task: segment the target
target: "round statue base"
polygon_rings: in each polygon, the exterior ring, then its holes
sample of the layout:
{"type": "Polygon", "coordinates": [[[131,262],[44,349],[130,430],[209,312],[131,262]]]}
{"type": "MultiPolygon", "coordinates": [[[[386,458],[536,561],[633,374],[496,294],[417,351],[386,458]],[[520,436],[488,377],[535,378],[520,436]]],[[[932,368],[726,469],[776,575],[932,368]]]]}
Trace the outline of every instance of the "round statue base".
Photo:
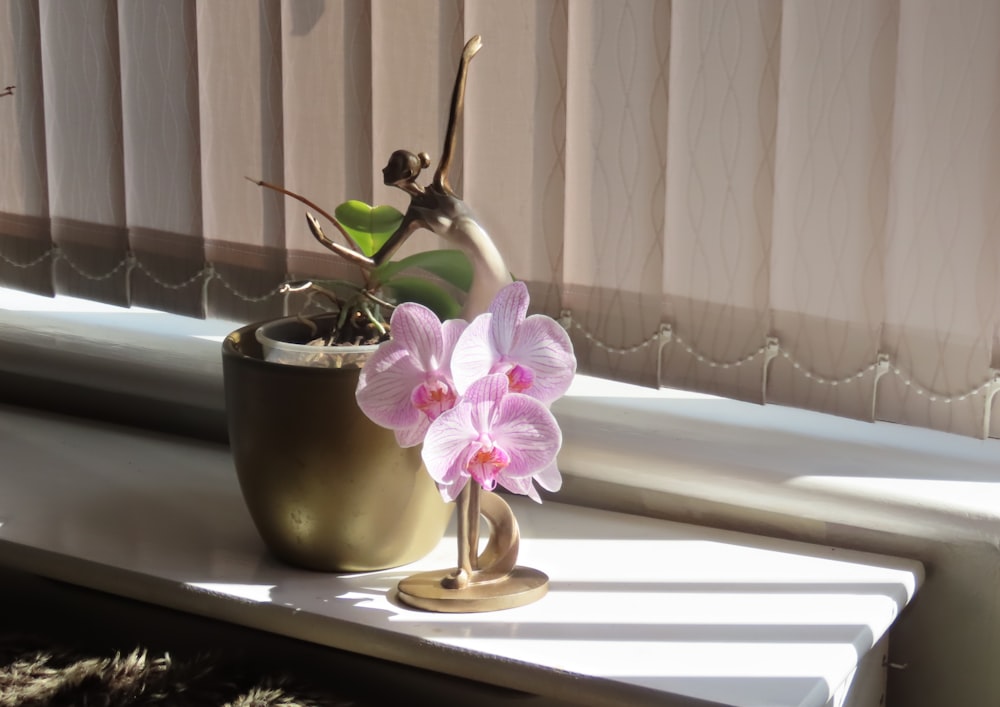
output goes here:
{"type": "Polygon", "coordinates": [[[448,588],[443,585],[444,580],[454,573],[454,569],[429,571],[417,574],[400,581],[398,588],[398,595],[401,601],[413,607],[435,612],[464,613],[495,611],[527,605],[541,598],[547,593],[549,581],[547,574],[534,569],[516,566],[508,575],[496,580],[469,584],[462,588],[448,588]]]}

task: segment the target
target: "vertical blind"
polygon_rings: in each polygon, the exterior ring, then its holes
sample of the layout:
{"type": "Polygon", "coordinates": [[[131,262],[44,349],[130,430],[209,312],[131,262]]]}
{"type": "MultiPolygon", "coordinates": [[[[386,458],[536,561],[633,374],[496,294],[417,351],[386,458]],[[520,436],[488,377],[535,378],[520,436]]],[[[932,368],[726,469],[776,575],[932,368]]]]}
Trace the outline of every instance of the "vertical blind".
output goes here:
{"type": "MultiPolygon", "coordinates": [[[[690,388],[758,402],[778,402],[864,419],[889,420],[977,436],[1000,434],[1000,413],[992,416],[1000,357],[1000,3],[989,0],[414,0],[0,0],[0,86],[14,84],[14,95],[0,98],[0,278],[9,285],[44,293],[63,293],[196,315],[252,320],[294,308],[276,289],[285,279],[343,274],[345,268],[310,238],[301,206],[246,181],[245,176],[284,185],[330,208],[350,198],[405,207],[405,195],[381,184],[381,167],[397,147],[439,156],[458,56],[467,37],[482,33],[485,47],[472,62],[454,184],[497,242],[515,276],[530,283],[534,309],[560,318],[572,333],[583,370],[643,384],[690,388]]],[[[426,232],[410,238],[409,251],[441,245],[426,232]]]]}

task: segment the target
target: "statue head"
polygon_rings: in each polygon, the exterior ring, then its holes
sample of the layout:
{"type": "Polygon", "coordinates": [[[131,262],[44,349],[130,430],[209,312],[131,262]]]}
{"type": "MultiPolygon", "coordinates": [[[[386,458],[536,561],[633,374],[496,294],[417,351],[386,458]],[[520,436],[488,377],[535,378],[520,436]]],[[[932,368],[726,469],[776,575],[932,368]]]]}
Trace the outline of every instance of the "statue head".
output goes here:
{"type": "Polygon", "coordinates": [[[429,155],[425,152],[415,154],[407,150],[396,150],[390,157],[388,163],[382,170],[384,184],[391,186],[396,186],[405,190],[409,191],[416,185],[415,181],[423,169],[429,166],[430,162],[429,155]]]}

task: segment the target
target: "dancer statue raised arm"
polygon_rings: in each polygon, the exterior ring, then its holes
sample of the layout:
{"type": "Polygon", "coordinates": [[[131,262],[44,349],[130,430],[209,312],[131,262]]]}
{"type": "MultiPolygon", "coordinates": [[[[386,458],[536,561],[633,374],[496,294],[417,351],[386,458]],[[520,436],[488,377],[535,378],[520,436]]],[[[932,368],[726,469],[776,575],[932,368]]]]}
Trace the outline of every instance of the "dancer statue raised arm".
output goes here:
{"type": "Polygon", "coordinates": [[[448,177],[456,145],[457,131],[457,126],[462,116],[464,108],[464,96],[469,64],[482,47],[482,40],[480,35],[475,35],[465,45],[460,61],[452,96],[449,112],[449,118],[440,161],[433,180],[434,187],[441,192],[455,196],[448,181],[448,177]]]}

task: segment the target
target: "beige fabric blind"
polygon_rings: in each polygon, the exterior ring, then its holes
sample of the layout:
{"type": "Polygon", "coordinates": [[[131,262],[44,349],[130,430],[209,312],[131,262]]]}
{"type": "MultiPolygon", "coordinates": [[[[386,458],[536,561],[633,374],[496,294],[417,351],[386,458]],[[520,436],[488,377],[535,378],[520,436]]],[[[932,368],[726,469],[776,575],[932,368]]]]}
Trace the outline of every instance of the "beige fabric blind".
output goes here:
{"type": "MultiPolygon", "coordinates": [[[[0,278],[9,285],[210,316],[257,319],[293,308],[274,293],[284,278],[350,273],[311,241],[299,205],[258,189],[244,175],[284,184],[330,207],[350,197],[405,207],[404,195],[381,185],[380,168],[397,147],[439,156],[455,67],[464,39],[480,32],[486,45],[471,67],[456,185],[497,241],[515,275],[530,283],[535,308],[562,319],[572,332],[583,370],[639,383],[691,388],[759,402],[779,402],[864,419],[890,420],[972,435],[1000,435],[1000,414],[992,415],[1000,363],[1000,5],[992,0],[454,0],[144,0],[0,0],[0,85],[16,84],[14,97],[0,98],[0,278]]],[[[410,251],[438,245],[429,233],[406,245],[410,251]]]]}

